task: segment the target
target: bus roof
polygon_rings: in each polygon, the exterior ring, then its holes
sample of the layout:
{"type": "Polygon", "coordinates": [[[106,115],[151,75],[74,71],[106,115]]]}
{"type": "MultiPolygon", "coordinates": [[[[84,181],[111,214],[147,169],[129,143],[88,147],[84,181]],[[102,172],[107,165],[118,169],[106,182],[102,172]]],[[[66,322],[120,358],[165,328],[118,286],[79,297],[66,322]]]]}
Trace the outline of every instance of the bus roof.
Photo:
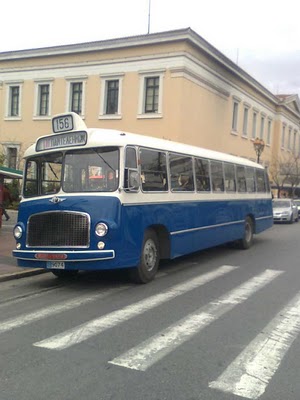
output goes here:
{"type": "MultiPolygon", "coordinates": [[[[110,129],[92,128],[90,129],[86,129],[87,135],[87,139],[86,144],[73,146],[55,147],[41,151],[36,152],[36,144],[32,145],[25,151],[24,158],[32,157],[34,155],[60,151],[98,147],[105,146],[111,146],[124,147],[128,145],[132,145],[167,151],[178,153],[185,154],[216,160],[249,166],[259,168],[264,168],[263,166],[247,159],[220,152],[219,152],[168,140],[132,133],[110,129]]],[[[40,137],[37,141],[44,138],[49,138],[50,139],[55,135],[51,134],[46,136],[40,137]]],[[[57,138],[63,134],[58,134],[57,138]]]]}

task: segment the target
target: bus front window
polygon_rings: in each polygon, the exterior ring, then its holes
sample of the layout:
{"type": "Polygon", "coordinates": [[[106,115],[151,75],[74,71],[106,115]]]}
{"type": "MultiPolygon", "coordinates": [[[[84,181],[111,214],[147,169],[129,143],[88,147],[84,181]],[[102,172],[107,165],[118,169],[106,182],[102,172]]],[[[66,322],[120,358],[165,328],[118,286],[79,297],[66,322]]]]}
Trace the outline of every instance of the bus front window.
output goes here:
{"type": "Polygon", "coordinates": [[[61,183],[62,159],[62,153],[55,153],[51,154],[35,157],[26,161],[26,169],[24,187],[24,196],[25,198],[51,194],[55,194],[59,192],[61,183]]]}
{"type": "Polygon", "coordinates": [[[63,190],[66,192],[108,192],[115,191],[118,187],[119,175],[118,177],[119,165],[119,149],[115,147],[102,147],[98,148],[70,151],[65,154],[63,190]]]}

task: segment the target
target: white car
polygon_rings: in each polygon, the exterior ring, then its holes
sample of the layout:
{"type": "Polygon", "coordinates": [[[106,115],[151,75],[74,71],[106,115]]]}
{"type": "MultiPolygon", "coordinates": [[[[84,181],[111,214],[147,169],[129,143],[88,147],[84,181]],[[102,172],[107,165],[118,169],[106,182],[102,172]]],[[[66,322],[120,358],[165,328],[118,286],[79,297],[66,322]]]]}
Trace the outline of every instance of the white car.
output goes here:
{"type": "Polygon", "coordinates": [[[274,222],[286,222],[293,223],[294,221],[298,222],[298,208],[294,201],[291,199],[274,199],[273,202],[273,218],[274,222]]]}

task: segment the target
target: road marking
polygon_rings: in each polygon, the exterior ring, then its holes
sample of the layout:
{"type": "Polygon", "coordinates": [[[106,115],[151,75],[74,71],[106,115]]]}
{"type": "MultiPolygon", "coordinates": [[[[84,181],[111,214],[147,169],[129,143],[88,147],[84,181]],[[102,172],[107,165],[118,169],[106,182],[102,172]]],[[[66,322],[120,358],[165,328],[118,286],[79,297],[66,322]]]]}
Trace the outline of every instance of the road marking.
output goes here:
{"type": "Polygon", "coordinates": [[[140,301],[83,324],[74,328],[61,333],[39,342],[34,343],[34,346],[59,350],[67,348],[86,340],[91,337],[143,313],[176,297],[205,284],[234,270],[238,267],[224,265],[215,270],[182,283],[176,285],[163,293],[151,296],[140,301]]]}
{"type": "Polygon", "coordinates": [[[252,278],[231,291],[203,307],[172,325],[166,329],[120,356],[110,361],[110,363],[132,369],[144,371],[173,350],[180,345],[221,316],[232,309],[237,305],[243,302],[254,293],[269,283],[284,271],[267,270],[259,275],[252,278]]]}
{"type": "Polygon", "coordinates": [[[222,391],[232,393],[239,396],[250,399],[257,399],[265,392],[266,388],[279,366],[284,356],[290,347],[300,331],[300,291],[288,305],[275,316],[275,317],[263,330],[230,365],[217,380],[209,383],[209,387],[222,391]]]}
{"type": "Polygon", "coordinates": [[[78,297],[74,300],[63,302],[64,303],[43,308],[33,312],[21,315],[20,316],[3,321],[0,322],[0,334],[21,326],[27,325],[33,322],[47,317],[53,315],[69,310],[74,308],[106,297],[124,290],[128,288],[123,286],[119,288],[111,288],[102,292],[102,293],[97,292],[97,294],[86,296],[82,296],[78,297]]]}

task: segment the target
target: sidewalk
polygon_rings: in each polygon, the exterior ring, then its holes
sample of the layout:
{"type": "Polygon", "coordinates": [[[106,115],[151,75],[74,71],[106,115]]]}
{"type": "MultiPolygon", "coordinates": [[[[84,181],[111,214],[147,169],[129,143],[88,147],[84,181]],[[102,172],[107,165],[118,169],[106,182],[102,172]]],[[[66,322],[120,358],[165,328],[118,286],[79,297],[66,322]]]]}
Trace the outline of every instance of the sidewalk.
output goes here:
{"type": "Polygon", "coordinates": [[[0,282],[12,279],[15,279],[27,276],[38,274],[44,272],[44,270],[38,269],[31,269],[18,267],[16,260],[12,255],[12,250],[15,249],[15,240],[12,232],[17,220],[17,211],[11,210],[7,210],[10,217],[9,221],[5,221],[5,217],[2,221],[2,226],[0,229],[0,282]]]}

